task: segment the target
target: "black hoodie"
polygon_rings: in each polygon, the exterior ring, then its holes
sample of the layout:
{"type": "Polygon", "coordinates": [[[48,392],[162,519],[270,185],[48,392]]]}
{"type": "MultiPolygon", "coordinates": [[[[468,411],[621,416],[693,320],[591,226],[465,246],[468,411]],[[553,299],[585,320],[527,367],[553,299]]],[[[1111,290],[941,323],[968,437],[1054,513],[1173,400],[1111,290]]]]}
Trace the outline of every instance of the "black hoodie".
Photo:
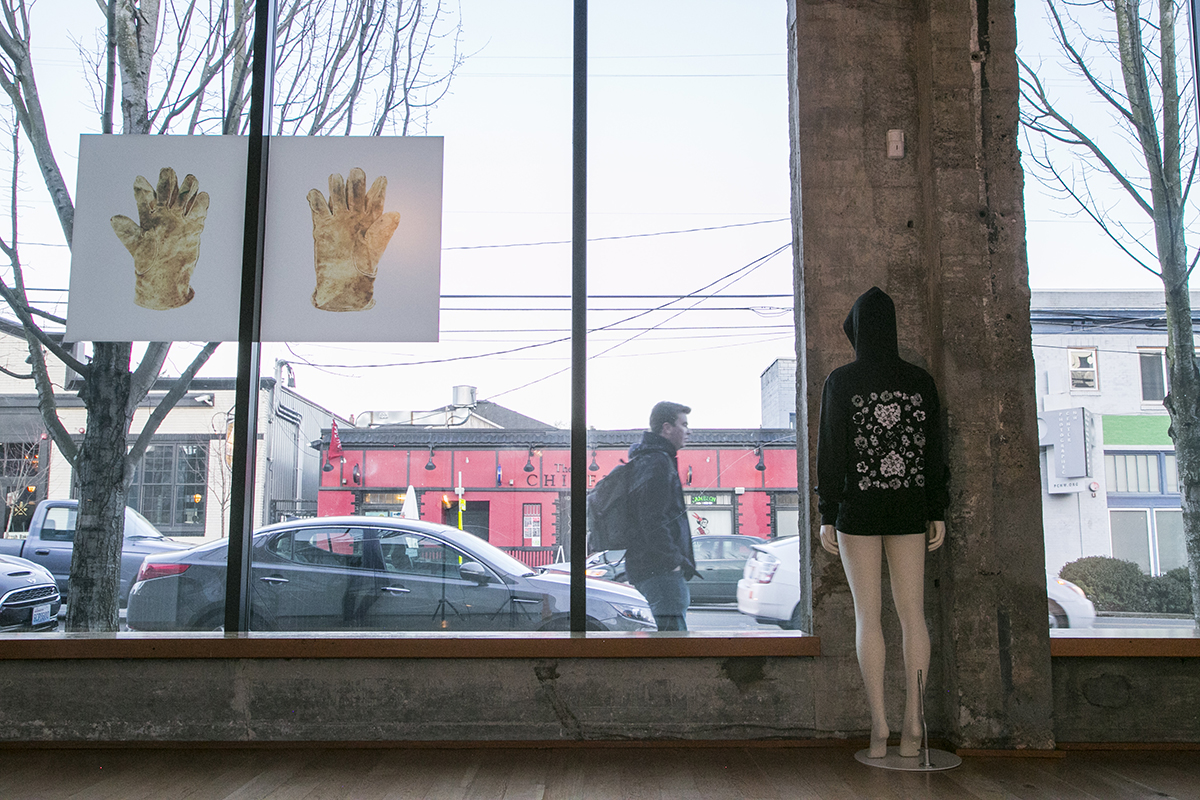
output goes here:
{"type": "Polygon", "coordinates": [[[843,533],[859,535],[911,534],[925,532],[928,522],[943,520],[948,498],[938,396],[934,381],[926,371],[899,358],[895,309],[892,299],[880,289],[872,288],[857,299],[843,327],[855,349],[856,361],[833,370],[824,384],[817,455],[817,490],[822,525],[831,524],[843,533]]]}

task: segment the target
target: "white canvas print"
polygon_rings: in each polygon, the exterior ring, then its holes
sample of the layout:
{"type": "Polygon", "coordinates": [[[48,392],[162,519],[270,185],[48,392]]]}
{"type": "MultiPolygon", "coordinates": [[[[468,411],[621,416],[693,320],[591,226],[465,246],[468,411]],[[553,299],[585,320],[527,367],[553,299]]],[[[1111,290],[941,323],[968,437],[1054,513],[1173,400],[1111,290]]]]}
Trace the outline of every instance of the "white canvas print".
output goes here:
{"type": "Polygon", "coordinates": [[[297,137],[271,140],[263,288],[262,341],[327,341],[392,342],[437,341],[439,316],[443,139],[439,137],[297,137]]]}
{"type": "Polygon", "coordinates": [[[227,341],[237,339],[245,188],[247,141],[241,137],[201,137],[81,135],[66,333],[67,341],[227,341]]]}

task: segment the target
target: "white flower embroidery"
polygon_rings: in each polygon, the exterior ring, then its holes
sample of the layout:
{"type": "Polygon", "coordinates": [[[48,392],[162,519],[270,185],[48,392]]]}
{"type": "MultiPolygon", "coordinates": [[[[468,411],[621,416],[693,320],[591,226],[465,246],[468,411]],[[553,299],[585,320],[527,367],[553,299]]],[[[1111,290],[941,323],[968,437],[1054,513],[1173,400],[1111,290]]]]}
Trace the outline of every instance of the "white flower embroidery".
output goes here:
{"type": "Polygon", "coordinates": [[[883,458],[880,463],[880,473],[885,476],[897,476],[902,475],[906,472],[904,459],[897,453],[893,451],[883,458]]]}
{"type": "Polygon", "coordinates": [[[900,421],[900,408],[898,404],[892,403],[892,404],[876,406],[874,414],[880,424],[889,429],[893,427],[896,423],[900,421]]]}

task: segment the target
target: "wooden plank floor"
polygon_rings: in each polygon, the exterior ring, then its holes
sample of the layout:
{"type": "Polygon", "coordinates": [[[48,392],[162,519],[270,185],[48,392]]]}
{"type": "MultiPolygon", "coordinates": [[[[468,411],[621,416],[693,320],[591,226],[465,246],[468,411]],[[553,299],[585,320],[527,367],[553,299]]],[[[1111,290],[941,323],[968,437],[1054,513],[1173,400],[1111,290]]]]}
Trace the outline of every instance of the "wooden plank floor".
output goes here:
{"type": "Polygon", "coordinates": [[[800,798],[904,800],[978,798],[982,800],[1064,798],[1090,800],[1149,798],[1200,798],[1200,751],[1071,751],[1058,758],[966,757],[960,769],[932,774],[901,773],[861,766],[847,747],[598,747],[425,749],[375,748],[224,748],[0,749],[0,796],[6,800],[58,800],[62,798],[129,800],[330,800],[348,798],[371,800],[592,800],[796,800],[800,798]]]}

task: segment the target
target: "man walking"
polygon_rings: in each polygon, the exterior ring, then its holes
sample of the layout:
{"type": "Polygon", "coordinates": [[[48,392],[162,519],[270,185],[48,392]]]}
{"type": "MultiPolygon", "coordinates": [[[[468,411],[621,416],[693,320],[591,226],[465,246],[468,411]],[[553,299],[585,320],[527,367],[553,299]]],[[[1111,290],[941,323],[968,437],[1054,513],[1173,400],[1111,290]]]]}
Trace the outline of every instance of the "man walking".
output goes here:
{"type": "Polygon", "coordinates": [[[686,611],[691,599],[687,581],[696,574],[691,538],[676,457],[677,452],[686,443],[689,433],[687,416],[692,409],[682,404],[664,401],[656,404],[651,412],[649,429],[629,451],[631,474],[631,507],[636,529],[626,552],[626,571],[628,579],[649,603],[660,631],[687,631],[686,611]]]}

